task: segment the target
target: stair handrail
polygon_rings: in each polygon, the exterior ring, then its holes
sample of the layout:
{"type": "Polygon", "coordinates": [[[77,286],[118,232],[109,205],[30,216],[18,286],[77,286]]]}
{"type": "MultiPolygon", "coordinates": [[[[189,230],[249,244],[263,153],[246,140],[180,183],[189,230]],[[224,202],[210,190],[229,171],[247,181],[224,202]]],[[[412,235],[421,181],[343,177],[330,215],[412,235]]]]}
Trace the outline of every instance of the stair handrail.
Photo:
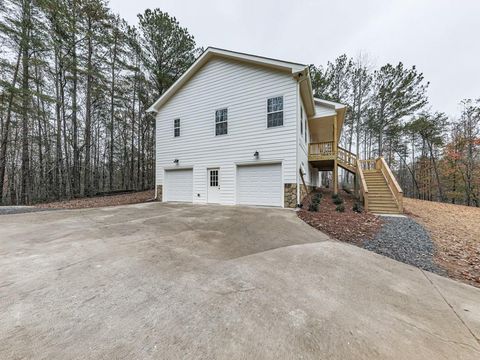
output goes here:
{"type": "Polygon", "coordinates": [[[349,166],[354,167],[357,165],[357,155],[340,146],[338,146],[337,159],[343,162],[349,166]]]}
{"type": "Polygon", "coordinates": [[[360,194],[361,198],[363,201],[365,211],[368,211],[368,187],[366,182],[361,164],[359,159],[356,160],[357,171],[360,178],[360,194]]]}
{"type": "Polygon", "coordinates": [[[390,168],[382,155],[378,160],[379,168],[384,176],[388,186],[390,189],[397,203],[400,212],[403,212],[403,191],[399,185],[390,168]]]}

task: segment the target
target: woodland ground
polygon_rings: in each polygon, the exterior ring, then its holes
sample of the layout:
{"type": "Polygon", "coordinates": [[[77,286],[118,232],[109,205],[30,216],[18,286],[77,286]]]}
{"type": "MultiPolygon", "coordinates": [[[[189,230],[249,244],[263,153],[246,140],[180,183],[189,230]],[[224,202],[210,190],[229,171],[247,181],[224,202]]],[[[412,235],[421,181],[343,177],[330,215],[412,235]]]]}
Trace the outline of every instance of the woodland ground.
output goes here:
{"type": "Polygon", "coordinates": [[[436,246],[435,259],[436,263],[445,269],[450,277],[470,284],[475,286],[480,287],[480,208],[426,201],[406,198],[404,204],[406,214],[410,216],[423,225],[429,232],[436,246]]]}
{"type": "Polygon", "coordinates": [[[154,190],[145,191],[103,196],[80,198],[56,202],[45,203],[36,205],[37,208],[60,209],[73,209],[90,208],[112,206],[125,205],[129,204],[142,203],[153,199],[155,194],[154,190]]]}

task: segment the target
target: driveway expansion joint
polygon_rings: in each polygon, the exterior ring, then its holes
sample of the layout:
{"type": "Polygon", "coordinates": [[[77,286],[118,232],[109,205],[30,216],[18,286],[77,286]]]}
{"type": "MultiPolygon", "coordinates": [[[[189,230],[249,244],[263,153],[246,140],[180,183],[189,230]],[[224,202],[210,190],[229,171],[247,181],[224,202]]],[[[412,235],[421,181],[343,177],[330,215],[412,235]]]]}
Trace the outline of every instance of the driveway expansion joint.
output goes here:
{"type": "Polygon", "coordinates": [[[425,271],[421,269],[419,269],[428,281],[436,291],[442,298],[443,300],[449,307],[458,319],[471,335],[474,338],[478,345],[480,345],[480,340],[471,329],[465,322],[446,298],[440,290],[427,275],[425,271]]]}

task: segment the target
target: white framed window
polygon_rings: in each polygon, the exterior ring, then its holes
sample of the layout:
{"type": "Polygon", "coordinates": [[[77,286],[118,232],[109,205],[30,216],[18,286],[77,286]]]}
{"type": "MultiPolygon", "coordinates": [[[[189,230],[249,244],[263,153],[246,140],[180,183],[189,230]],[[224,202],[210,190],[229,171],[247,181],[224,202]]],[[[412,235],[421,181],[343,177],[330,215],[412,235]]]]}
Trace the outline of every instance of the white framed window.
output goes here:
{"type": "Polygon", "coordinates": [[[267,128],[275,127],[283,125],[283,96],[277,96],[279,97],[274,97],[267,99],[267,128]]]}
{"type": "Polygon", "coordinates": [[[178,118],[176,119],[174,119],[174,137],[179,137],[180,135],[180,119],[178,118]]]}
{"type": "Polygon", "coordinates": [[[219,171],[217,170],[210,170],[210,186],[213,187],[218,187],[219,183],[219,171]]]}
{"type": "Polygon", "coordinates": [[[223,108],[215,111],[215,134],[216,136],[220,135],[224,135],[228,134],[228,110],[227,108],[223,108]]]}
{"type": "Polygon", "coordinates": [[[300,119],[301,131],[301,135],[303,135],[303,107],[301,107],[300,110],[300,116],[301,114],[300,119]]]}
{"type": "Polygon", "coordinates": [[[305,115],[305,143],[308,143],[308,125],[307,120],[305,115]]]}

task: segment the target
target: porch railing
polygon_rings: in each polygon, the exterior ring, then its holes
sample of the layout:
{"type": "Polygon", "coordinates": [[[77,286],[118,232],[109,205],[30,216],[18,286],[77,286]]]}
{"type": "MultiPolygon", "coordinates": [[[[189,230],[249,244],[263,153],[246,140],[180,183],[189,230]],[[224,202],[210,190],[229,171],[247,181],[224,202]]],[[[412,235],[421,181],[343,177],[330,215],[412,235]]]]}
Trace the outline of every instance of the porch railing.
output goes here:
{"type": "Polygon", "coordinates": [[[334,147],[334,142],[332,141],[327,141],[329,142],[325,142],[313,143],[309,144],[309,159],[311,160],[315,160],[334,159],[336,154],[334,147]]]}
{"type": "Polygon", "coordinates": [[[365,160],[359,160],[358,163],[359,168],[363,171],[374,171],[377,169],[376,164],[376,160],[374,159],[369,159],[365,160]]]}

